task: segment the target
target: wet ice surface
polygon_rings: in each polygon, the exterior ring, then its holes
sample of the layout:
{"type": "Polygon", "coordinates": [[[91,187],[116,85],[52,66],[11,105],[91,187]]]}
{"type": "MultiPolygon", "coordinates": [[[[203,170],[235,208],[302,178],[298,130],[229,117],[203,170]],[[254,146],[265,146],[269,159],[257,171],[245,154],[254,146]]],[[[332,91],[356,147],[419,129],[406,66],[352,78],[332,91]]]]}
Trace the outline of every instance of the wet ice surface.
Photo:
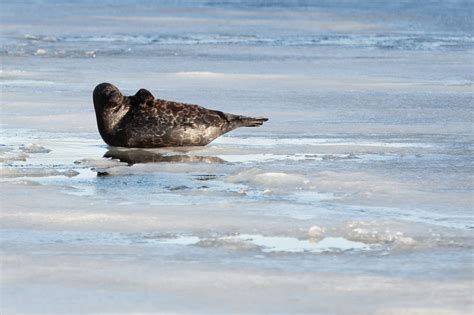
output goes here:
{"type": "MultiPolygon", "coordinates": [[[[351,143],[337,139],[308,139],[303,144],[283,145],[274,143],[272,138],[267,144],[261,136],[259,146],[250,137],[226,136],[205,148],[142,149],[108,148],[91,135],[80,139],[64,134],[58,139],[48,141],[49,133],[36,133],[36,149],[21,158],[7,158],[24,152],[22,143],[30,143],[34,140],[28,131],[4,129],[2,181],[15,185],[52,185],[59,193],[133,208],[135,204],[156,209],[171,206],[177,207],[177,214],[185,216],[196,206],[212,211],[217,207],[223,214],[230,213],[234,216],[258,216],[279,222],[270,230],[270,235],[255,236],[254,244],[262,243],[295,242],[295,248],[286,252],[325,252],[311,246],[307,240],[292,239],[284,232],[286,219],[303,229],[308,229],[312,223],[323,224],[323,230],[329,230],[329,239],[348,239],[378,244],[394,243],[408,247],[436,246],[435,231],[457,231],[468,236],[473,224],[470,209],[471,196],[468,191],[447,191],[443,182],[431,182],[428,190],[423,178],[406,182],[400,173],[409,166],[419,172],[425,170],[428,163],[439,164],[443,159],[455,163],[462,158],[446,156],[450,144],[440,143],[417,145],[410,141],[406,143],[372,142],[369,147],[366,141],[351,143]],[[251,147],[266,153],[248,154],[251,147]],[[388,178],[385,171],[392,167],[392,177],[388,178]],[[324,144],[308,147],[307,142],[324,144]],[[354,226],[341,228],[341,223],[354,226]],[[421,242],[414,241],[417,236],[422,238],[421,242]],[[369,225],[360,227],[357,222],[369,225]],[[379,224],[388,225],[382,229],[379,224]],[[403,230],[396,230],[400,224],[403,230]]],[[[236,230],[242,234],[234,240],[245,241],[245,235],[255,234],[244,225],[236,230]]],[[[223,228],[216,222],[215,230],[221,237],[236,231],[223,228]]],[[[270,253],[274,245],[264,246],[270,253]]]]}
{"type": "Polygon", "coordinates": [[[318,240],[300,240],[296,238],[243,234],[227,236],[206,238],[202,237],[181,235],[177,236],[164,235],[142,234],[135,233],[131,234],[125,234],[106,232],[94,232],[66,231],[55,232],[16,230],[4,230],[2,233],[2,241],[5,246],[11,245],[32,244],[60,244],[64,243],[71,244],[79,244],[83,243],[91,245],[131,245],[160,247],[160,245],[169,245],[188,246],[193,245],[206,247],[211,241],[214,247],[218,245],[224,246],[231,242],[237,248],[243,249],[250,248],[261,251],[264,253],[279,252],[286,253],[324,253],[350,251],[369,250],[370,248],[367,244],[352,241],[339,237],[329,237],[318,240]]]}
{"type": "MultiPolygon", "coordinates": [[[[230,134],[203,148],[156,149],[152,150],[109,148],[92,132],[78,135],[4,128],[2,140],[2,194],[9,197],[2,205],[2,248],[4,253],[3,268],[7,274],[18,268],[34,276],[48,272],[27,266],[48,266],[52,257],[66,266],[64,270],[52,270],[53,277],[74,287],[85,280],[74,279],[68,270],[75,270],[88,280],[91,275],[83,270],[84,258],[93,270],[106,270],[105,275],[120,278],[121,284],[134,281],[124,274],[149,273],[154,286],[166,280],[176,283],[174,274],[193,270],[189,278],[195,284],[182,283],[170,288],[158,287],[154,289],[178,298],[178,305],[188,305],[189,299],[180,300],[171,290],[187,288],[191,297],[200,295],[190,287],[196,286],[212,292],[206,281],[199,280],[203,273],[221,287],[229,286],[226,279],[238,270],[252,277],[273,277],[275,272],[282,273],[274,297],[280,299],[293,289],[292,279],[302,273],[311,275],[305,284],[318,283],[323,275],[336,275],[324,280],[332,287],[343,277],[369,277],[368,282],[383,283],[377,277],[405,279],[403,283],[391,283],[386,290],[392,292],[406,286],[416,287],[420,283],[433,289],[447,281],[455,292],[466,290],[465,278],[471,273],[472,229],[470,178],[469,145],[435,137],[421,139],[390,137],[352,140],[349,136],[308,136],[299,142],[297,138],[280,141],[266,135],[230,134]],[[454,179],[449,176],[455,166],[458,176],[454,179]],[[148,270],[150,264],[157,264],[157,271],[148,270]],[[112,271],[109,267],[121,265],[120,270],[112,271]]],[[[40,297],[43,290],[69,301],[71,296],[85,294],[80,291],[55,291],[56,282],[26,281],[12,277],[14,285],[3,291],[9,309],[16,307],[16,298],[40,297]]],[[[94,299],[89,299],[90,310],[105,309],[94,299]]],[[[62,310],[59,304],[43,306],[44,310],[62,310]]],[[[303,302],[301,310],[315,309],[311,302],[303,302]]],[[[231,280],[237,291],[246,286],[237,280],[231,280]]],[[[264,287],[274,286],[268,282],[251,278],[264,287]]],[[[147,312],[156,309],[157,303],[141,308],[147,312]]],[[[212,304],[207,310],[219,310],[222,304],[212,304]]],[[[126,294],[138,292],[127,284],[126,294]]],[[[262,302],[262,309],[273,309],[267,304],[262,302]]],[[[238,299],[249,300],[245,295],[238,299]]]]}
{"type": "Polygon", "coordinates": [[[464,6],[455,1],[434,6],[412,2],[305,2],[302,9],[290,1],[265,3],[247,1],[162,3],[160,7],[146,1],[55,3],[8,2],[2,6],[1,134],[0,150],[2,313],[101,313],[105,312],[379,314],[468,314],[472,309],[473,150],[472,119],[472,18],[464,6]],[[97,133],[90,93],[96,83],[110,81],[129,95],[148,87],[157,97],[195,103],[232,113],[269,116],[270,120],[261,128],[236,130],[201,148],[131,149],[106,147],[97,133]]]}
{"type": "MultiPolygon", "coordinates": [[[[470,194],[459,190],[447,191],[443,182],[431,183],[428,190],[423,179],[404,183],[403,175],[411,175],[410,167],[419,172],[448,160],[452,163],[465,163],[460,155],[450,156],[448,151],[452,145],[447,143],[417,144],[410,141],[405,143],[375,142],[343,142],[339,139],[308,139],[302,144],[276,144],[271,137],[267,144],[261,136],[259,146],[251,137],[225,136],[205,148],[153,149],[138,149],[108,148],[93,138],[78,139],[64,134],[62,140],[40,140],[43,144],[29,144],[42,149],[26,154],[22,143],[32,141],[25,131],[18,135],[6,129],[2,157],[5,163],[2,172],[4,180],[15,181],[26,178],[42,184],[57,185],[66,194],[110,199],[114,196],[123,203],[146,203],[152,205],[177,205],[227,203],[232,202],[273,204],[288,207],[287,215],[294,218],[317,218],[323,214],[328,217],[338,216],[342,211],[347,218],[373,218],[408,219],[415,222],[447,227],[470,229],[472,225],[470,214],[470,194]],[[387,168],[393,168],[392,178],[386,177],[387,168]],[[322,207],[318,212],[311,209],[316,205],[322,207]],[[389,201],[385,200],[388,193],[392,194],[389,201]],[[309,141],[315,145],[308,146],[309,141]]],[[[50,135],[46,133],[38,136],[45,139],[50,135]]],[[[465,184],[470,185],[468,176],[465,184]]]]}

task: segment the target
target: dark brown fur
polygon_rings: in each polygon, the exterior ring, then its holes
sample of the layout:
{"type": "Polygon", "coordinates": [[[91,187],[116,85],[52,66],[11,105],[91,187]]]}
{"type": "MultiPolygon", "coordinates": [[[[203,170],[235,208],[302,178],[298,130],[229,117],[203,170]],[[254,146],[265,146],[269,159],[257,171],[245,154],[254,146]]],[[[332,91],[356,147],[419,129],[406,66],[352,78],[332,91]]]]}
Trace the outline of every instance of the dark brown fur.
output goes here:
{"type": "Polygon", "coordinates": [[[239,127],[254,127],[262,125],[268,118],[255,118],[230,114],[204,108],[200,106],[157,99],[147,90],[141,88],[134,96],[124,96],[114,85],[107,83],[101,83],[94,89],[93,98],[99,132],[104,141],[109,145],[114,146],[147,148],[185,146],[201,146],[209,143],[221,135],[239,127]]]}

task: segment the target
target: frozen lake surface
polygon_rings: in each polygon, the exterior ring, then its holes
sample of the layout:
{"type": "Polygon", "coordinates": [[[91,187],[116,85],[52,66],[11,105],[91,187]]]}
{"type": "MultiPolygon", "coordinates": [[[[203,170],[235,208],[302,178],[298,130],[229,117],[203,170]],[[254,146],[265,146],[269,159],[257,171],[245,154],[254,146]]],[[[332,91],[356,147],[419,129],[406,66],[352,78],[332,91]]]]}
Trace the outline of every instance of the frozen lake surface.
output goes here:
{"type": "Polygon", "coordinates": [[[437,1],[421,4],[416,1],[231,1],[213,2],[191,1],[178,2],[126,1],[80,2],[12,1],[1,5],[1,134],[0,143],[1,179],[1,313],[160,313],[471,314],[473,307],[473,86],[474,80],[472,3],[461,1],[437,1]],[[160,98],[182,101],[237,114],[269,116],[270,120],[261,127],[235,130],[204,147],[145,149],[110,148],[102,142],[97,131],[91,93],[97,83],[112,82],[129,95],[144,87],[160,98]]]}

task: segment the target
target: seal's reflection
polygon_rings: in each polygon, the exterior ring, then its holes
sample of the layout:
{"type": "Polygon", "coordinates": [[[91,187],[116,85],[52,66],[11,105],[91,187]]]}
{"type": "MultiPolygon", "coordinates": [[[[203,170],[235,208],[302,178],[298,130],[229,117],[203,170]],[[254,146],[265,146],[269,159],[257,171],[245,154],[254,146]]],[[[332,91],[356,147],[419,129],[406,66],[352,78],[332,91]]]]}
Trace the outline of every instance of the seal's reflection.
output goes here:
{"type": "Polygon", "coordinates": [[[220,158],[213,156],[198,156],[182,154],[168,155],[170,154],[164,154],[147,150],[135,149],[130,150],[124,149],[120,149],[110,148],[104,155],[105,158],[110,158],[119,160],[130,165],[142,163],[150,163],[171,162],[194,163],[210,163],[208,164],[224,163],[225,161],[220,158]]]}

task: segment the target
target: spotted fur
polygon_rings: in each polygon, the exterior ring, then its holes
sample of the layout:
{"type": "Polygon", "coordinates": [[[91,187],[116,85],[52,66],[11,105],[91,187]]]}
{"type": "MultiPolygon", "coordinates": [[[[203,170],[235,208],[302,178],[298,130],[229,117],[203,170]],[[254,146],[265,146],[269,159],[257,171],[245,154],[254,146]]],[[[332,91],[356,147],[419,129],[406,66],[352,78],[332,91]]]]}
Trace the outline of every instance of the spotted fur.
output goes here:
{"type": "Polygon", "coordinates": [[[101,83],[94,89],[93,98],[99,132],[104,141],[111,146],[151,148],[162,147],[189,146],[202,146],[209,143],[221,135],[239,127],[254,127],[262,125],[268,118],[255,118],[230,114],[208,109],[195,105],[157,99],[147,90],[141,88],[134,96],[124,96],[114,85],[107,83],[101,83]]]}

